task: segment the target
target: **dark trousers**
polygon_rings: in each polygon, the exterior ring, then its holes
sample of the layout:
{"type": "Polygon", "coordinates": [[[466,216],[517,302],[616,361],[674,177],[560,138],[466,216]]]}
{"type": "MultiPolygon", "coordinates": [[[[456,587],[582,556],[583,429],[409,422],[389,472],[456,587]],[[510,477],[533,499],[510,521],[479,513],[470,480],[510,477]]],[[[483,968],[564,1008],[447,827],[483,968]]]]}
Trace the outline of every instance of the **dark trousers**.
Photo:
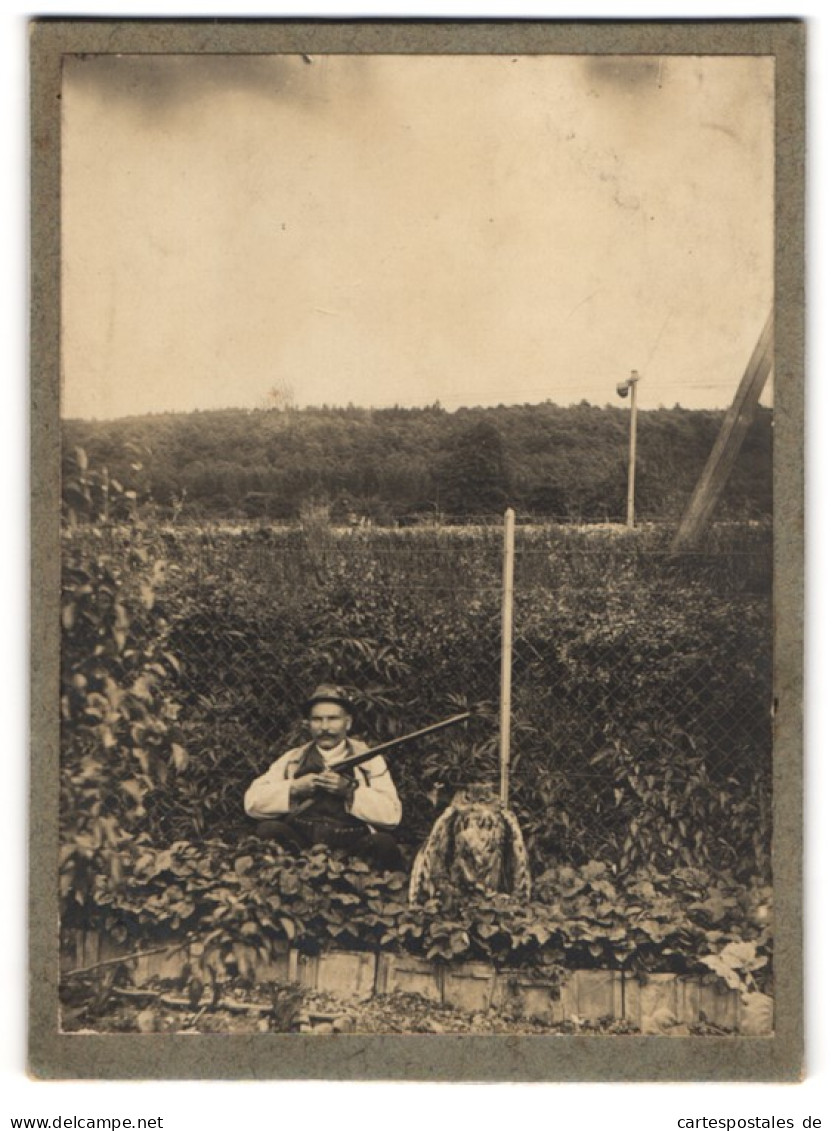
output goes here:
{"type": "Polygon", "coordinates": [[[363,858],[379,871],[404,871],[404,863],[399,847],[394,837],[388,833],[372,831],[365,826],[358,827],[338,826],[316,821],[295,821],[289,816],[258,821],[255,833],[259,838],[277,843],[294,854],[301,854],[317,843],[331,848],[344,850],[349,854],[363,858]]]}

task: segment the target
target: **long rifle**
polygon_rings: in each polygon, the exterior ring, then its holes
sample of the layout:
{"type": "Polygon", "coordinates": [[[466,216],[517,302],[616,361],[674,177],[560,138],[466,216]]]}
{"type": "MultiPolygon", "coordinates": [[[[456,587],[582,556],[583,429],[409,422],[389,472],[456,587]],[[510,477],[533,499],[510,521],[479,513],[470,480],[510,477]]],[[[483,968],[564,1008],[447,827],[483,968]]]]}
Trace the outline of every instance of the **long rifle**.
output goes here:
{"type": "MultiPolygon", "coordinates": [[[[348,755],[324,768],[341,773],[360,765],[379,755],[387,754],[419,739],[433,734],[469,719],[472,715],[469,711],[448,718],[397,738],[392,739],[366,750],[348,755]]],[[[296,808],[291,810],[289,815],[293,817],[305,811],[322,799],[313,796],[301,802],[296,808]]],[[[311,768],[308,772],[318,772],[311,768]]]]}
{"type": "Polygon", "coordinates": [[[466,712],[448,718],[397,738],[389,740],[365,751],[349,755],[328,766],[327,769],[339,772],[358,766],[370,760],[378,755],[385,754],[404,745],[464,721],[471,717],[471,712],[466,712]]]}

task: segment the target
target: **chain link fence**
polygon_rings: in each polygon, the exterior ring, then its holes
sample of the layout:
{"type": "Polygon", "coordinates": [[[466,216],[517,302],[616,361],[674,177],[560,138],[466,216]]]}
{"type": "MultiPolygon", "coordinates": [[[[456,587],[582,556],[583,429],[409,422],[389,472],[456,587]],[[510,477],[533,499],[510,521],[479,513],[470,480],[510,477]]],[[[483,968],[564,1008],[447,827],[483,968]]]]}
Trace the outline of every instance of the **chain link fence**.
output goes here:
{"type": "MultiPolygon", "coordinates": [[[[697,554],[670,555],[671,530],[657,526],[631,531],[605,526],[579,528],[520,524],[516,539],[510,794],[537,874],[558,863],[602,859],[622,869],[649,863],[662,867],[709,865],[741,875],[767,875],[769,866],[771,773],[771,530],[765,525],[718,526],[697,554]]],[[[187,792],[156,799],[172,835],[233,835],[246,829],[240,802],[247,783],[304,734],[299,707],[317,682],[333,679],[351,689],[357,706],[354,730],[372,744],[465,710],[472,712],[469,723],[405,750],[391,766],[405,805],[402,839],[416,847],[457,787],[498,780],[502,527],[493,521],[397,530],[332,528],[323,514],[297,527],[177,528],[158,534],[167,572],[158,605],[180,672],[177,690],[190,759],[187,792]]]]}

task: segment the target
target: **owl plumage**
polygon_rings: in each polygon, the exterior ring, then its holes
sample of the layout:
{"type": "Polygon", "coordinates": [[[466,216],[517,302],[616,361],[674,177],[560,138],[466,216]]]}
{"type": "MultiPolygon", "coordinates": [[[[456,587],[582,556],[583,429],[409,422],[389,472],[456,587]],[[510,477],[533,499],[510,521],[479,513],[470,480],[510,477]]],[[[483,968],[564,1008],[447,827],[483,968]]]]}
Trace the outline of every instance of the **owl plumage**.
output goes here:
{"type": "Polygon", "coordinates": [[[464,895],[477,892],[510,894],[526,899],[530,897],[531,881],[527,854],[517,819],[487,787],[475,786],[457,792],[450,804],[437,820],[426,841],[417,854],[412,868],[409,893],[411,903],[418,904],[448,891],[464,895]]]}

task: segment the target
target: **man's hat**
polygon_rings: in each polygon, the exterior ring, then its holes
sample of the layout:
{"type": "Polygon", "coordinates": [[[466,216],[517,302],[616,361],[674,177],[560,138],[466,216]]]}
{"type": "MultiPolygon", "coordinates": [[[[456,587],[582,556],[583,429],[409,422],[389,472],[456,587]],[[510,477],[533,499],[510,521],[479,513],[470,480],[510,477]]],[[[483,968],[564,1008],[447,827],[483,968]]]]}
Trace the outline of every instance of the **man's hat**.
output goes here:
{"type": "Polygon", "coordinates": [[[354,707],[345,689],[339,685],[329,684],[320,684],[313,693],[304,703],[304,715],[308,715],[312,707],[317,703],[324,702],[337,704],[349,713],[353,713],[354,707]]]}

